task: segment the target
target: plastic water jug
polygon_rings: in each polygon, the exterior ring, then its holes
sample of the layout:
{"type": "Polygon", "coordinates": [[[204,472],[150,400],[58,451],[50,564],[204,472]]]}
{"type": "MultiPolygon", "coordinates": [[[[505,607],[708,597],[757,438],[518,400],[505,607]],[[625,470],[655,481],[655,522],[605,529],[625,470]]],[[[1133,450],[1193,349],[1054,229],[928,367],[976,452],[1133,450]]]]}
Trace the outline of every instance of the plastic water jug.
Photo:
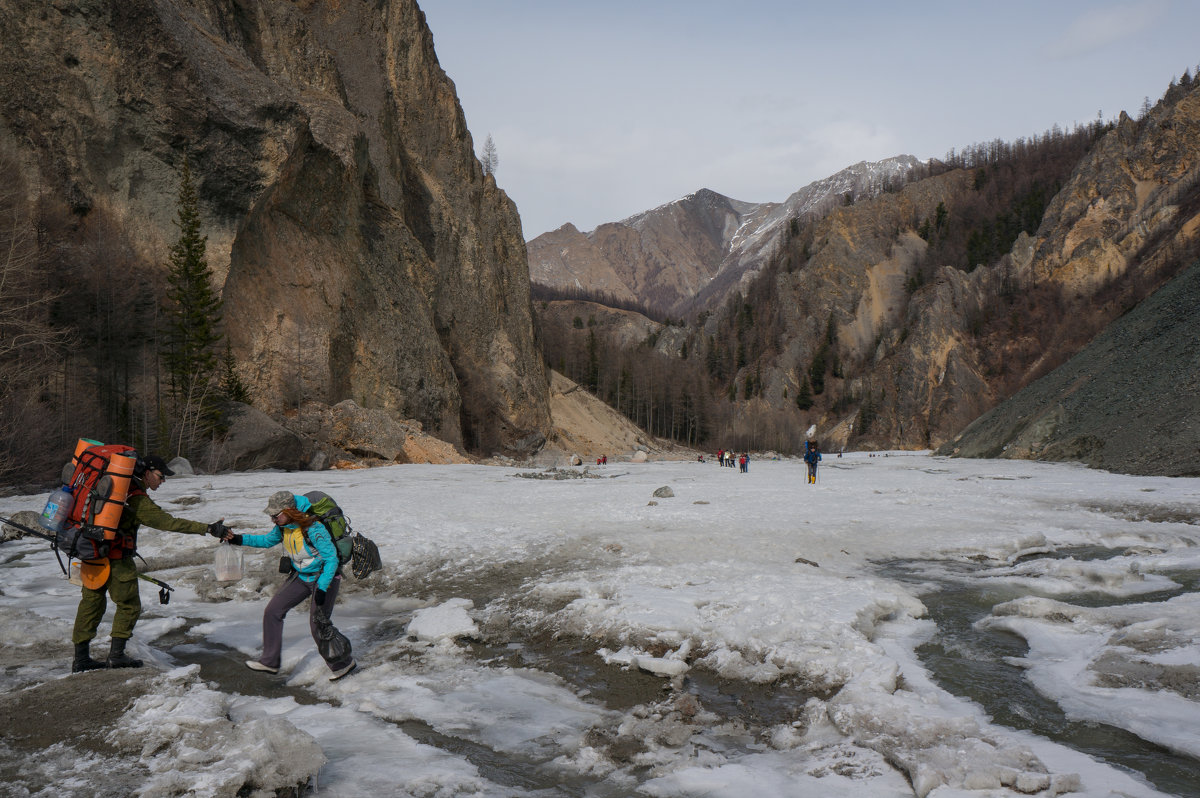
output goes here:
{"type": "Polygon", "coordinates": [[[55,533],[61,532],[70,512],[73,502],[73,496],[66,486],[62,486],[50,494],[40,517],[40,524],[46,529],[55,533]]]}
{"type": "Polygon", "coordinates": [[[235,581],[242,579],[243,567],[243,550],[237,546],[222,544],[217,549],[214,566],[217,581],[235,581]]]}

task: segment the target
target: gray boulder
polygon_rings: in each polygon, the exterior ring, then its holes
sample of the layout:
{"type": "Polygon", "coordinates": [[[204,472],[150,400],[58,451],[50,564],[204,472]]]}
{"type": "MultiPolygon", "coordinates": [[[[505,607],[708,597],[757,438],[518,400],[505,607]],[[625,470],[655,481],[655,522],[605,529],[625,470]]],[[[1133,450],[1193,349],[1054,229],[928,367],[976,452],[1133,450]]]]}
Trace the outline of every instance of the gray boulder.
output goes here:
{"type": "Polygon", "coordinates": [[[229,430],[223,442],[217,445],[211,456],[219,469],[248,470],[275,468],[289,470],[298,470],[306,467],[317,450],[315,444],[288,430],[265,413],[251,406],[239,403],[231,403],[227,416],[230,421],[229,430]]]}

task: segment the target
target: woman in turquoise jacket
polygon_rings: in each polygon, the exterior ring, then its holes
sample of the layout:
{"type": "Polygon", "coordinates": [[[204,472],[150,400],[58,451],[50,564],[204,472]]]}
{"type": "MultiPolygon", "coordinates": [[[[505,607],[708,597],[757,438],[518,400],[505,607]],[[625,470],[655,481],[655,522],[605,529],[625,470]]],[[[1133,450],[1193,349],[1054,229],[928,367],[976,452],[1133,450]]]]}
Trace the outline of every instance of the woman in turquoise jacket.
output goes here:
{"type": "MultiPolygon", "coordinates": [[[[309,512],[312,504],[303,496],[297,496],[288,491],[279,491],[271,496],[265,511],[275,524],[270,532],[260,535],[227,535],[226,540],[231,544],[259,548],[269,548],[282,543],[290,559],[291,571],[283,585],[267,605],[263,618],[263,651],[259,660],[248,660],[245,665],[253,670],[277,674],[280,669],[284,618],[291,609],[311,596],[310,627],[314,640],[320,643],[315,615],[320,608],[327,617],[331,616],[341,580],[337,552],[328,528],[309,512]]],[[[343,661],[327,661],[333,681],[343,678],[356,668],[355,660],[348,654],[343,661]]]]}

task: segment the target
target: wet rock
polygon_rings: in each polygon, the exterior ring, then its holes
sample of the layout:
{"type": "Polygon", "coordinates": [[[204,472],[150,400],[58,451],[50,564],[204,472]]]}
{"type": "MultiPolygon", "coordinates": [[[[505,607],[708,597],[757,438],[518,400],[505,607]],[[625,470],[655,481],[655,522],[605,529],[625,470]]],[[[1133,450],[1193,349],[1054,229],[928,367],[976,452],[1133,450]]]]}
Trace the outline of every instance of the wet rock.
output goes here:
{"type": "MultiPolygon", "coordinates": [[[[40,514],[33,511],[20,511],[11,515],[11,520],[21,526],[40,531],[43,531],[40,522],[40,514]]],[[[0,540],[5,541],[17,539],[23,537],[27,534],[21,529],[4,523],[0,540]]]]}
{"type": "Polygon", "coordinates": [[[178,476],[191,476],[196,473],[190,461],[183,457],[177,456],[168,463],[168,468],[178,476]]]}
{"type": "Polygon", "coordinates": [[[584,479],[582,478],[600,479],[600,475],[591,472],[590,469],[585,467],[582,471],[578,471],[564,468],[549,468],[539,472],[530,471],[517,473],[512,476],[528,479],[555,480],[584,479]]]}

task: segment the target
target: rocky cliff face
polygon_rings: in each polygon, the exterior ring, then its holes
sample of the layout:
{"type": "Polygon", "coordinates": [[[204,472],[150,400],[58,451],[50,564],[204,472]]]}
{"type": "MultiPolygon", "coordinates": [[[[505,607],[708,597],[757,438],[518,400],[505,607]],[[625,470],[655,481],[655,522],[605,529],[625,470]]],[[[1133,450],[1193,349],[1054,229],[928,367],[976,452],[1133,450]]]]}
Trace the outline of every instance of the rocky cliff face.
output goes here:
{"type": "Polygon", "coordinates": [[[526,254],[516,208],[478,165],[453,86],[438,64],[424,16],[413,0],[331,2],[275,0],[0,0],[0,136],[17,148],[38,183],[66,195],[81,219],[100,209],[123,221],[145,257],[165,260],[165,247],[177,234],[172,225],[182,163],[188,159],[198,185],[211,266],[223,283],[227,333],[258,406],[278,411],[312,399],[332,405],[344,399],[423,422],[428,431],[473,449],[535,449],[549,429],[548,381],[533,339],[526,254]]]}
{"type": "Polygon", "coordinates": [[[831,331],[843,378],[831,376],[825,391],[848,400],[849,407],[834,407],[804,421],[816,423],[827,448],[842,448],[856,432],[864,433],[859,411],[869,394],[877,416],[872,425],[877,436],[897,444],[918,447],[953,434],[994,403],[994,395],[980,371],[967,329],[969,312],[987,302],[996,286],[949,266],[939,271],[937,280],[914,294],[911,281],[926,256],[927,243],[914,232],[915,221],[932,217],[940,203],[969,191],[971,175],[957,171],[908,185],[903,190],[833,211],[814,227],[811,258],[798,270],[778,274],[775,287],[784,305],[797,309],[787,322],[779,356],[769,370],[767,398],[776,406],[786,406],[788,396],[796,396],[824,339],[831,331]]]}

